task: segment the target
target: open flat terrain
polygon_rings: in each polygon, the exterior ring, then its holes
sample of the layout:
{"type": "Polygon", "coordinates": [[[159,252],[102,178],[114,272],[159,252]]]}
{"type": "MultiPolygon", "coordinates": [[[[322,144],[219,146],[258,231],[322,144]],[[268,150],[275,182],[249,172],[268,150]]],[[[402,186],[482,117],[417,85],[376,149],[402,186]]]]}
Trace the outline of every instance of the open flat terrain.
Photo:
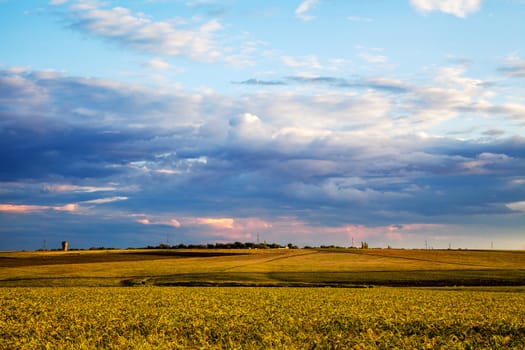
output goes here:
{"type": "Polygon", "coordinates": [[[125,250],[53,252],[0,252],[0,349],[97,349],[275,349],[391,349],[431,349],[525,348],[525,251],[506,251],[307,249],[284,250],[125,250]]]}
{"type": "Polygon", "coordinates": [[[0,252],[0,286],[115,286],[148,285],[173,286],[320,286],[348,287],[381,285],[386,286],[525,286],[525,251],[417,250],[381,249],[303,249],[221,250],[182,250],[139,249],[129,250],[26,252],[0,252]]]}

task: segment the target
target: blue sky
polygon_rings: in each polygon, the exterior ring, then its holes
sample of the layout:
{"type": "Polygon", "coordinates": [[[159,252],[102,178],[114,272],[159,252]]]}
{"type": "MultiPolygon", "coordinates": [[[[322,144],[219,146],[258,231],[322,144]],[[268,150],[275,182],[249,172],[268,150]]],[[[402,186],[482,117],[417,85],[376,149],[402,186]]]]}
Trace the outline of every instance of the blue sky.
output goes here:
{"type": "Polygon", "coordinates": [[[189,244],[256,240],[303,245],[333,244],[347,246],[354,242],[367,241],[371,247],[430,247],[525,249],[525,11],[524,0],[255,1],[171,0],[96,1],[86,0],[19,1],[2,0],[0,10],[0,250],[33,249],[58,246],[65,239],[74,247],[137,247],[165,242],[189,244]]]}

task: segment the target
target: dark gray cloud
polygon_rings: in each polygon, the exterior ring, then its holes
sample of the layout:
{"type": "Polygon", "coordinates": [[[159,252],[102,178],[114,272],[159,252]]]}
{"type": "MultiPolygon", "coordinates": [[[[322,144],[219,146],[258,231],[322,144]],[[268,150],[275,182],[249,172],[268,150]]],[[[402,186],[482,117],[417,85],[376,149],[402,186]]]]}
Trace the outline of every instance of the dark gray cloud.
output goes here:
{"type": "Polygon", "coordinates": [[[270,86],[281,85],[286,85],[286,83],[282,81],[276,80],[260,80],[252,78],[244,81],[238,82],[232,82],[233,84],[244,85],[266,85],[270,86]]]}
{"type": "Polygon", "coordinates": [[[511,57],[502,65],[498,68],[499,72],[500,72],[510,77],[517,78],[525,78],[525,60],[518,57],[511,57]]]}
{"type": "Polygon", "coordinates": [[[505,133],[505,131],[500,129],[491,129],[484,131],[484,133],[482,134],[489,136],[497,136],[504,135],[505,133]]]}
{"type": "Polygon", "coordinates": [[[381,78],[372,78],[374,77],[349,79],[337,77],[323,76],[315,77],[289,76],[281,80],[260,80],[252,78],[239,82],[233,82],[233,84],[246,85],[259,85],[276,86],[294,84],[317,85],[324,85],[336,88],[359,89],[371,89],[393,93],[405,93],[410,92],[410,88],[404,84],[398,81],[381,78]]]}
{"type": "Polygon", "coordinates": [[[213,18],[220,17],[224,16],[232,10],[232,4],[226,2],[202,1],[196,0],[186,1],[186,6],[200,10],[198,11],[204,13],[208,16],[213,18]]]}
{"type": "Polygon", "coordinates": [[[25,127],[9,126],[0,131],[1,139],[0,144],[4,151],[0,155],[0,180],[5,181],[11,181],[17,179],[44,179],[56,176],[79,178],[105,177],[122,172],[116,165],[123,165],[138,159],[143,159],[148,150],[139,148],[133,145],[144,138],[145,134],[125,133],[108,133],[101,129],[77,128],[67,128],[51,130],[47,130],[43,133],[25,127]]]}
{"type": "Polygon", "coordinates": [[[301,84],[319,84],[328,85],[334,87],[360,89],[372,89],[394,93],[405,93],[410,91],[409,87],[400,82],[381,78],[360,78],[349,80],[349,79],[333,77],[314,77],[312,78],[296,76],[291,76],[286,79],[301,84]]]}

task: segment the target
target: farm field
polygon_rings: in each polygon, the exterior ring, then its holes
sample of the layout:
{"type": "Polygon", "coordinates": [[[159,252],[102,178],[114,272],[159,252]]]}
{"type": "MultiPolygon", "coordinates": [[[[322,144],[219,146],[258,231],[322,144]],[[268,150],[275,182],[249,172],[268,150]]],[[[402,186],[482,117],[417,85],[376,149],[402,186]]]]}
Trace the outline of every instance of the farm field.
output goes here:
{"type": "Polygon", "coordinates": [[[361,286],[365,285],[406,286],[525,286],[525,251],[469,251],[461,250],[337,249],[269,249],[265,250],[144,250],[41,252],[10,252],[0,253],[0,286],[125,286],[139,284],[167,286],[201,285],[232,286],[361,286]]]}
{"type": "Polygon", "coordinates": [[[281,288],[227,287],[142,287],[2,288],[0,302],[0,349],[95,349],[167,349],[171,348],[192,349],[294,349],[307,348],[330,349],[345,348],[368,349],[476,349],[480,348],[523,349],[525,345],[525,289],[515,288],[468,289],[402,288],[381,287],[373,288],[281,288]]]}
{"type": "Polygon", "coordinates": [[[140,349],[190,348],[195,349],[323,348],[390,349],[430,349],[525,348],[525,252],[521,251],[302,249],[284,250],[139,250],[44,252],[0,252],[0,349],[91,349],[95,348],[140,349]]]}

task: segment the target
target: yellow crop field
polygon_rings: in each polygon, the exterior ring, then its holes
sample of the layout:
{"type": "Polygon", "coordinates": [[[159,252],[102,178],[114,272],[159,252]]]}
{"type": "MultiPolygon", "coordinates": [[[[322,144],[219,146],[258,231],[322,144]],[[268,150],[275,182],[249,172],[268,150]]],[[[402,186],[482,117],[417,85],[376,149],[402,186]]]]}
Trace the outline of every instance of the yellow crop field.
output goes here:
{"type": "Polygon", "coordinates": [[[525,349],[525,251],[423,251],[411,250],[303,249],[273,250],[146,250],[47,252],[0,252],[0,349],[312,349],[473,349],[484,348],[525,349]]]}
{"type": "Polygon", "coordinates": [[[468,285],[525,286],[525,251],[482,251],[371,249],[367,250],[351,249],[268,249],[264,250],[145,250],[54,252],[0,252],[0,286],[114,286],[140,284],[157,285],[235,285],[326,286],[382,285],[399,286],[443,286],[468,285]]]}
{"type": "Polygon", "coordinates": [[[0,349],[166,349],[170,348],[191,349],[301,349],[335,349],[339,348],[372,349],[459,349],[492,348],[525,349],[525,294],[523,289],[499,289],[485,290],[467,289],[367,288],[337,288],[153,287],[144,286],[132,288],[114,287],[32,288],[1,288],[0,349]]]}

